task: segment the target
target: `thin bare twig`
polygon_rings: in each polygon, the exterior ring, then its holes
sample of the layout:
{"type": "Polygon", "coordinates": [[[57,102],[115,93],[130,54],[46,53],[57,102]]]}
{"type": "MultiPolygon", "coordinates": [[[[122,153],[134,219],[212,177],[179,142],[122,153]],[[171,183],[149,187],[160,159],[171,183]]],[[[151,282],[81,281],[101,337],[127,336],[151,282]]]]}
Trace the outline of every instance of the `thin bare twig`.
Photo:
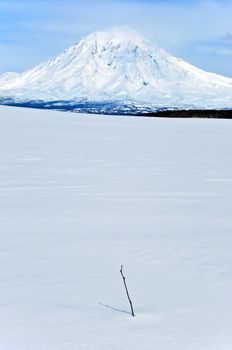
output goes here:
{"type": "Polygon", "coordinates": [[[124,284],[128,300],[129,300],[131,311],[132,316],[134,317],[135,315],[132,302],[130,298],[130,297],[127,286],[125,276],[123,274],[123,265],[121,265],[121,267],[120,272],[123,279],[124,284]]]}

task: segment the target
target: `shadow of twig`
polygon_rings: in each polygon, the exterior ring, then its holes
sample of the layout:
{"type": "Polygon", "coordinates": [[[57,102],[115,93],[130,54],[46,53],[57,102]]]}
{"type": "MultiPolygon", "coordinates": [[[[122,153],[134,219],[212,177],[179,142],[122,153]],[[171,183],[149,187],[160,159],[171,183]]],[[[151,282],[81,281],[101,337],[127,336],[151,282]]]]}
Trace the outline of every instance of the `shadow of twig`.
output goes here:
{"type": "Polygon", "coordinates": [[[112,307],[109,305],[99,302],[99,304],[115,311],[116,311],[124,313],[131,314],[130,312],[123,310],[112,307]]]}

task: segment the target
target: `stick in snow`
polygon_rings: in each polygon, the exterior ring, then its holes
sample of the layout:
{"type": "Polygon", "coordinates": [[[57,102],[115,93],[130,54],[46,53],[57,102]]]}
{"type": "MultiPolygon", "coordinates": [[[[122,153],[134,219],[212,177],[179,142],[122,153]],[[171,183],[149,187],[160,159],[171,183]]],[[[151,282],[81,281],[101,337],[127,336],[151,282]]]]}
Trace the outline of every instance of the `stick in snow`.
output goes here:
{"type": "Polygon", "coordinates": [[[128,300],[129,300],[130,305],[131,309],[131,313],[133,317],[135,316],[132,302],[130,298],[126,282],[125,276],[123,274],[123,270],[122,272],[123,268],[123,265],[121,265],[121,267],[120,272],[123,279],[124,284],[128,300]]]}

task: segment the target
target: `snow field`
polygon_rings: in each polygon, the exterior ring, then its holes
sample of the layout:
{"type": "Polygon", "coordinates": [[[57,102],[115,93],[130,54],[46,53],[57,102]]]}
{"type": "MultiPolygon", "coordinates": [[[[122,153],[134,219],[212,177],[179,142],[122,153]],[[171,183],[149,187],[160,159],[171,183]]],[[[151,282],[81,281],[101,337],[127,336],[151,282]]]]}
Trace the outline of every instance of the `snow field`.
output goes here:
{"type": "Polygon", "coordinates": [[[122,350],[230,350],[232,343],[232,305],[231,300],[232,276],[232,221],[231,217],[232,195],[232,155],[231,122],[224,120],[188,120],[94,116],[27,109],[20,109],[0,106],[0,115],[0,309],[0,350],[122,350]],[[136,314],[135,319],[126,313],[111,309],[102,304],[124,311],[130,311],[119,270],[122,263],[136,314]]]}

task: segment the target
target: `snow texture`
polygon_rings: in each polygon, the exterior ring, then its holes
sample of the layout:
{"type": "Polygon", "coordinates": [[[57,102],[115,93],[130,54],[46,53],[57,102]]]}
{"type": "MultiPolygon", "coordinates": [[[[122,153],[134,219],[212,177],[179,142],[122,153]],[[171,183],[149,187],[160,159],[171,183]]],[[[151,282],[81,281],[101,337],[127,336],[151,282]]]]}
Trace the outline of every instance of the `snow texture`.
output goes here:
{"type": "Polygon", "coordinates": [[[232,340],[232,305],[231,300],[232,278],[232,220],[231,216],[232,196],[232,125],[230,120],[204,120],[162,119],[127,117],[102,117],[0,106],[0,221],[1,233],[0,256],[0,309],[0,350],[123,350],[231,350],[232,340]],[[136,317],[131,317],[127,312],[129,308],[119,270],[122,263],[135,309],[136,317]]]}
{"type": "Polygon", "coordinates": [[[109,100],[132,101],[155,104],[161,106],[209,108],[232,108],[232,79],[203,71],[169,54],[158,47],[154,47],[145,39],[133,30],[122,28],[117,28],[102,32],[94,32],[76,44],[53,59],[19,75],[0,76],[0,97],[11,97],[24,100],[60,100],[87,99],[91,101],[105,101],[109,100]]]}

